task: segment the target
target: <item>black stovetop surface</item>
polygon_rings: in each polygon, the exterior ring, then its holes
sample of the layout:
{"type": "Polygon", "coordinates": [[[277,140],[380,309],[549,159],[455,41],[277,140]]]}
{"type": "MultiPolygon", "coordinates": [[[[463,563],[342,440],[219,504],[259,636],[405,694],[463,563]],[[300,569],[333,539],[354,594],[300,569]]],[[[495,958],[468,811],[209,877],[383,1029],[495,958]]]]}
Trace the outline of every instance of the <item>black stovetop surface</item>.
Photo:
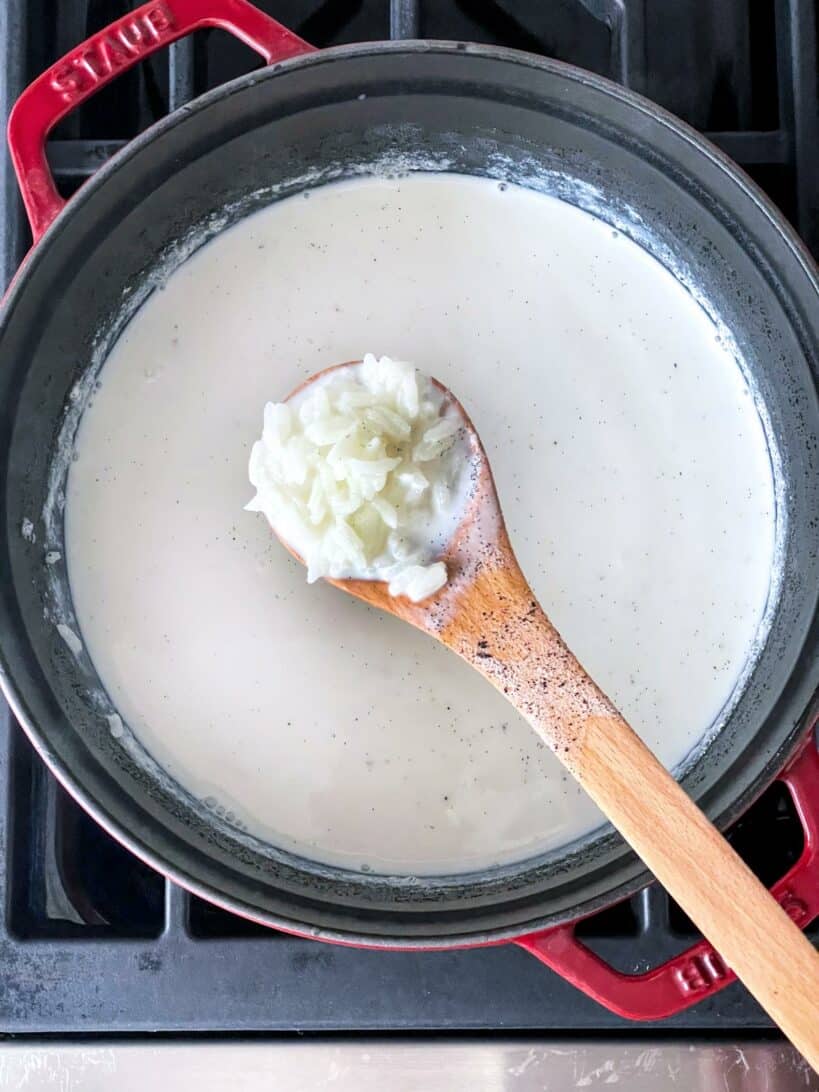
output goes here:
{"type": "MultiPolygon", "coordinates": [[[[514,946],[449,953],[382,953],[339,948],[280,935],[227,914],[183,892],[133,858],[90,820],[55,782],[34,754],[10,713],[0,704],[0,968],[0,1032],[233,1031],[475,1029],[623,1030],[635,1028],[597,1005],[514,946]]],[[[389,37],[427,37],[490,42],[546,54],[597,71],[651,97],[709,135],[750,173],[792,221],[815,254],[819,254],[819,129],[815,0],[617,0],[261,0],[260,6],[318,46],[389,37]]],[[[152,121],[211,86],[256,66],[256,56],[219,31],[177,44],[124,76],[57,127],[49,154],[61,189],[68,195],[114,150],[152,121]]],[[[116,0],[5,0],[0,10],[0,109],[5,117],[20,90],[59,55],[133,6],[116,0]]],[[[690,945],[698,934],[657,885],[580,925],[584,941],[620,970],[638,973],[690,945]]],[[[802,849],[802,832],[785,788],[775,783],[734,829],[731,840],[768,884],[784,874],[802,849]]],[[[771,1023],[738,984],[662,1024],[666,1030],[768,1029],[771,1023]]],[[[6,283],[28,246],[28,234],[7,155],[2,162],[0,259],[6,283]]]]}

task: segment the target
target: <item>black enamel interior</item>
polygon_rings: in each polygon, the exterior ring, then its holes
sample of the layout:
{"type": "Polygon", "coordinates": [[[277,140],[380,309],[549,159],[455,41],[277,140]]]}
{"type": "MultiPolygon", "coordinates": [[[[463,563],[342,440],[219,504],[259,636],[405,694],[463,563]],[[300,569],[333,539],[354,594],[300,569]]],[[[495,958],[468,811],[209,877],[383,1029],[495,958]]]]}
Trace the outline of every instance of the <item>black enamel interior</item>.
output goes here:
{"type": "Polygon", "coordinates": [[[305,174],[327,168],[344,174],[389,155],[428,156],[465,173],[485,173],[489,162],[513,180],[529,174],[533,163],[602,191],[612,216],[649,226],[643,244],[684,267],[736,339],[766,406],[782,462],[785,507],[784,578],[767,644],[726,726],[683,780],[711,817],[726,825],[758,794],[795,747],[803,713],[817,684],[817,555],[819,294],[811,261],[766,202],[728,163],[660,110],[600,78],[521,53],[426,43],[345,47],[251,74],[178,111],[113,159],[73,200],[28,261],[7,300],[0,330],[0,466],[4,512],[0,638],[7,690],[31,737],[54,770],[93,814],[139,854],[199,893],[240,913],[296,930],[384,945],[443,945],[511,935],[587,913],[646,882],[640,864],[613,833],[592,838],[565,853],[484,874],[417,882],[338,872],[241,841],[184,793],[154,778],[112,739],[105,720],[88,705],[88,681],[43,611],[50,568],[43,563],[42,510],[53,449],[69,392],[90,359],[94,339],[116,321],[125,288],[140,284],[172,243],[232,205],[236,217],[268,199],[265,187],[301,188],[305,174]],[[34,519],[36,543],[19,534],[23,518],[34,519]]]}

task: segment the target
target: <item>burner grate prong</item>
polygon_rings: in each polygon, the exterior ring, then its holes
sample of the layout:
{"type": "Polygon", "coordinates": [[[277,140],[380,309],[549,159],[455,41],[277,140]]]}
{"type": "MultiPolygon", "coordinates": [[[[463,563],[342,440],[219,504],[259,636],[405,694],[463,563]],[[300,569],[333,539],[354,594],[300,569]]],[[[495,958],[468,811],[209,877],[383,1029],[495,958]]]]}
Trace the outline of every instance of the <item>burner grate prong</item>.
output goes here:
{"type": "Polygon", "coordinates": [[[390,37],[394,40],[416,39],[420,37],[420,0],[390,0],[390,37]]]}

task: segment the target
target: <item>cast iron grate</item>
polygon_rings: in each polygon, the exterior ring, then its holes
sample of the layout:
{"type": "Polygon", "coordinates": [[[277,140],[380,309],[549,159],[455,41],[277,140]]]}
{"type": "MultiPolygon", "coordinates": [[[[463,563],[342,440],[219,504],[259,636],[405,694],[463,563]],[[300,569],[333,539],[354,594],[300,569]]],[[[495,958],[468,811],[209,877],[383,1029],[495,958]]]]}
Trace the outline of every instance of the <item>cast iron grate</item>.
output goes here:
{"type": "MultiPolygon", "coordinates": [[[[140,863],[100,830],[56,784],[33,752],[6,707],[0,706],[0,1028],[3,1032],[180,1031],[213,1030],[611,1029],[628,1027],[514,947],[447,953],[382,953],[336,948],[270,932],[189,896],[140,863]]],[[[749,171],[790,218],[814,252],[819,254],[819,127],[816,24],[813,0],[679,0],[673,6],[662,0],[519,0],[261,0],[260,5],[319,47],[364,39],[430,37],[491,42],[542,53],[597,71],[648,95],[704,131],[749,171]]],[[[218,31],[176,44],[124,77],[57,128],[49,153],[62,191],[72,193],[113,151],[151,122],[207,88],[257,65],[256,56],[218,31]]],[[[0,109],[5,117],[21,88],[69,47],[133,6],[118,0],[6,0],[0,7],[0,109]]],[[[622,971],[639,972],[685,948],[698,934],[684,915],[657,885],[583,923],[578,930],[585,943],[622,971]]],[[[735,845],[767,883],[783,874],[801,851],[802,833],[785,788],[774,784],[732,832],[735,845]]],[[[766,1028],[770,1023],[738,985],[663,1024],[668,1029],[766,1028]]],[[[0,209],[2,275],[6,284],[26,251],[28,234],[7,156],[3,158],[0,209]]]]}

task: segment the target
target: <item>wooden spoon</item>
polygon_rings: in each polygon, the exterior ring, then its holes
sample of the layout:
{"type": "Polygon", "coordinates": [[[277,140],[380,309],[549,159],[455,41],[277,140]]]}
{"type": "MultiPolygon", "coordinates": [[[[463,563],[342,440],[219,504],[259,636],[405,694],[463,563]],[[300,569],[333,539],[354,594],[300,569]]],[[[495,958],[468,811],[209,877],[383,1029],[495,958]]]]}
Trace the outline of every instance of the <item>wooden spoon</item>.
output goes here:
{"type": "Polygon", "coordinates": [[[568,648],[535,597],[518,564],[506,530],[489,462],[473,424],[451,391],[435,383],[462,416],[473,457],[473,488],[465,517],[442,555],[450,580],[438,593],[419,603],[390,596],[386,583],[352,579],[328,579],[332,585],[421,629],[457,653],[505,695],[555,753],[815,1070],[819,1071],[819,953],[638,736],[568,648]]]}

